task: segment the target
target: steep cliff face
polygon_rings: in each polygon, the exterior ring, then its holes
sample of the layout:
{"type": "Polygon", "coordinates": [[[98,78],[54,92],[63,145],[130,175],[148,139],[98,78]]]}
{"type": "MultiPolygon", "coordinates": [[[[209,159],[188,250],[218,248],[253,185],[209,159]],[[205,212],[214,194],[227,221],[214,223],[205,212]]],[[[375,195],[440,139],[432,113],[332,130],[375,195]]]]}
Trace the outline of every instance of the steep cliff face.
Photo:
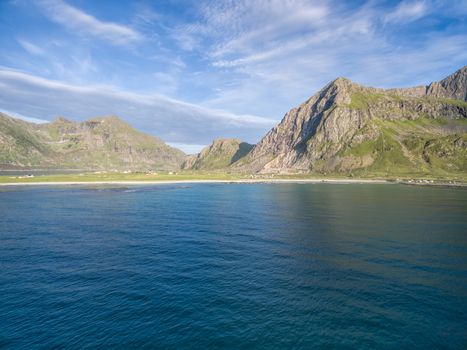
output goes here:
{"type": "Polygon", "coordinates": [[[119,118],[114,116],[92,119],[78,124],[60,117],[51,123],[37,125],[17,120],[4,115],[0,115],[0,121],[2,126],[0,130],[0,167],[35,167],[58,168],[99,169],[121,169],[140,170],[153,169],[166,170],[179,169],[185,157],[184,153],[168,146],[160,139],[147,135],[136,130],[119,118]]]}
{"type": "Polygon", "coordinates": [[[206,147],[197,155],[188,157],[182,167],[183,169],[198,170],[213,170],[224,169],[230,166],[230,165],[244,157],[253,147],[253,145],[243,142],[238,139],[216,139],[210,146],[206,147]]]}
{"type": "Polygon", "coordinates": [[[430,96],[437,97],[467,101],[467,66],[464,67],[439,82],[432,83],[427,87],[426,94],[430,96]]]}
{"type": "Polygon", "coordinates": [[[289,111],[280,123],[267,134],[242,161],[234,165],[240,170],[267,172],[316,172],[320,173],[364,171],[387,174],[418,171],[429,172],[440,170],[465,172],[465,145],[467,106],[465,93],[466,85],[466,66],[457,72],[438,83],[433,83],[426,87],[418,87],[406,89],[380,89],[364,87],[343,78],[336,79],[300,106],[289,111]],[[434,143],[441,148],[451,150],[443,154],[434,151],[434,143]],[[420,142],[424,144],[415,146],[413,142],[420,142]]]}

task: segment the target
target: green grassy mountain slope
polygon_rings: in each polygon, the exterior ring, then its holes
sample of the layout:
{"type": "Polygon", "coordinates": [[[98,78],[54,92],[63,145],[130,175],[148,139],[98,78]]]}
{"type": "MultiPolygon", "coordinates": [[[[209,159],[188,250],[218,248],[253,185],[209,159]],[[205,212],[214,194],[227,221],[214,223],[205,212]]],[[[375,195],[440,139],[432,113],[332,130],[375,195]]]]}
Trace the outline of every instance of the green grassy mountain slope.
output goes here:
{"type": "Polygon", "coordinates": [[[0,112],[0,167],[4,168],[15,167],[33,167],[41,165],[48,167],[52,164],[51,155],[52,151],[42,134],[38,130],[39,126],[35,124],[12,118],[0,112]]]}
{"type": "Polygon", "coordinates": [[[60,118],[50,123],[42,124],[32,124],[12,118],[4,114],[0,114],[0,168],[31,168],[35,167],[64,169],[71,168],[78,169],[107,170],[113,169],[124,170],[169,170],[178,169],[185,158],[183,152],[168,146],[161,140],[136,130],[119,118],[114,116],[93,119],[79,123],[60,118]]]}
{"type": "Polygon", "coordinates": [[[253,147],[253,145],[243,142],[238,139],[216,139],[210,146],[206,147],[197,155],[188,157],[182,167],[185,169],[196,170],[216,170],[225,169],[235,162],[242,158],[250,152],[253,147]]]}
{"type": "Polygon", "coordinates": [[[336,79],[300,106],[289,111],[281,122],[260,141],[248,155],[233,166],[239,171],[247,172],[280,173],[354,174],[361,176],[421,176],[425,175],[466,177],[467,169],[466,159],[467,111],[466,93],[467,79],[467,66],[439,82],[425,86],[403,89],[380,89],[364,87],[343,78],[336,79]]]}

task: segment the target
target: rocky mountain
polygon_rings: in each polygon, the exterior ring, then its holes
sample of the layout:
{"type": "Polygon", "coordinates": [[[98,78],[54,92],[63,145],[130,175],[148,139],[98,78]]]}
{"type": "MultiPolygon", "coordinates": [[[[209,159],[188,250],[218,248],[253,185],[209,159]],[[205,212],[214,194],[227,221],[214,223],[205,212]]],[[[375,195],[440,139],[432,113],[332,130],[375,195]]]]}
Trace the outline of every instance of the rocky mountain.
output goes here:
{"type": "Polygon", "coordinates": [[[245,172],[261,172],[265,173],[290,172],[340,173],[385,175],[392,174],[465,174],[467,170],[467,66],[444,79],[426,86],[402,89],[383,89],[364,87],[344,78],[336,79],[298,107],[291,109],[279,124],[270,131],[253,149],[249,154],[234,165],[237,170],[245,172]]]}
{"type": "Polygon", "coordinates": [[[197,155],[188,157],[182,166],[183,169],[198,170],[214,170],[225,169],[242,158],[249,153],[254,146],[237,139],[216,139],[210,146],[206,147],[197,155]]]}
{"type": "Polygon", "coordinates": [[[115,116],[91,119],[80,123],[76,123],[60,117],[51,123],[41,124],[35,124],[12,118],[4,114],[0,114],[0,168],[19,168],[86,169],[97,170],[101,169],[138,170],[170,170],[179,169],[185,158],[185,154],[179,150],[168,146],[161,140],[136,130],[121,119],[115,116]]]}
{"type": "Polygon", "coordinates": [[[290,110],[279,124],[275,127],[255,146],[233,139],[218,139],[196,156],[186,157],[182,152],[167,145],[161,140],[137,131],[118,117],[97,118],[78,123],[61,118],[46,124],[35,124],[12,118],[0,113],[0,169],[13,168],[84,169],[174,170],[178,169],[230,171],[234,172],[342,174],[360,176],[434,175],[465,176],[467,169],[467,67],[464,67],[441,81],[424,86],[396,89],[381,89],[362,86],[344,78],[338,78],[299,106],[290,110]]]}

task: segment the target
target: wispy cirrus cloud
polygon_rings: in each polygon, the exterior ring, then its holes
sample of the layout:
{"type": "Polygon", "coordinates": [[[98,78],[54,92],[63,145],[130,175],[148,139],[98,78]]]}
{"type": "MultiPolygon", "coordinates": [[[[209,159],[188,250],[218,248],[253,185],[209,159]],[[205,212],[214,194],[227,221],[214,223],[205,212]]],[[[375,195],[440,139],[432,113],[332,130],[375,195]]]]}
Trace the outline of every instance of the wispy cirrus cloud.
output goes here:
{"type": "Polygon", "coordinates": [[[131,28],[117,23],[101,21],[89,14],[79,9],[72,6],[61,0],[38,0],[37,3],[41,8],[46,16],[51,20],[77,33],[89,35],[117,45],[124,45],[142,40],[142,34],[131,28]]]}
{"type": "Polygon", "coordinates": [[[45,53],[43,49],[36,45],[26,40],[22,39],[17,39],[17,41],[21,46],[21,47],[29,53],[33,55],[42,55],[45,53]]]}
{"type": "Polygon", "coordinates": [[[219,86],[204,104],[210,107],[227,106],[235,112],[241,111],[244,105],[251,107],[252,113],[279,117],[291,107],[307,98],[325,84],[336,77],[341,76],[357,79],[362,83],[380,86],[402,86],[431,81],[419,79],[424,76],[431,76],[433,80],[444,76],[427,73],[442,70],[448,73],[458,68],[465,56],[462,48],[465,36],[459,34],[462,30],[462,25],[443,28],[435,25],[440,21],[453,21],[452,7],[449,2],[438,0],[418,0],[389,3],[366,1],[356,4],[348,2],[312,0],[252,1],[239,1],[232,2],[202,1],[195,20],[176,28],[178,35],[190,44],[190,50],[200,53],[215,72],[220,72],[228,78],[219,81],[219,86]],[[426,22],[424,31],[414,31],[411,27],[415,21],[426,16],[431,16],[431,22],[426,22]],[[284,109],[278,109],[277,105],[283,105],[284,109]]]}
{"type": "Polygon", "coordinates": [[[198,16],[196,21],[175,27],[171,35],[179,42],[181,49],[193,50],[200,49],[202,45],[207,43],[209,50],[207,54],[213,57],[221,57],[229,54],[247,51],[254,45],[258,51],[268,44],[273,45],[275,40],[281,37],[285,39],[291,35],[295,35],[311,29],[325,22],[330,12],[328,5],[323,1],[285,0],[257,1],[238,0],[240,1],[202,1],[197,9],[198,16]],[[273,42],[268,42],[269,38],[273,42]]]}
{"type": "Polygon", "coordinates": [[[387,22],[397,23],[408,22],[414,21],[422,17],[427,14],[428,10],[428,6],[426,5],[425,1],[402,1],[395,9],[384,17],[384,21],[387,22]]]}

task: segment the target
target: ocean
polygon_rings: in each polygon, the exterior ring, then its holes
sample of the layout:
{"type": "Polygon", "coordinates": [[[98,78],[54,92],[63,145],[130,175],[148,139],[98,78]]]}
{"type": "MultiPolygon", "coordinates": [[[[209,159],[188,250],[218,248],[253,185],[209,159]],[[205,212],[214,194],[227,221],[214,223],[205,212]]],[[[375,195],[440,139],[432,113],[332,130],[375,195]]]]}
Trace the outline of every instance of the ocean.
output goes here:
{"type": "Polygon", "coordinates": [[[130,186],[33,186],[0,188],[0,349],[65,349],[119,348],[184,349],[427,349],[467,349],[467,190],[459,188],[364,184],[169,184],[130,186]]]}

